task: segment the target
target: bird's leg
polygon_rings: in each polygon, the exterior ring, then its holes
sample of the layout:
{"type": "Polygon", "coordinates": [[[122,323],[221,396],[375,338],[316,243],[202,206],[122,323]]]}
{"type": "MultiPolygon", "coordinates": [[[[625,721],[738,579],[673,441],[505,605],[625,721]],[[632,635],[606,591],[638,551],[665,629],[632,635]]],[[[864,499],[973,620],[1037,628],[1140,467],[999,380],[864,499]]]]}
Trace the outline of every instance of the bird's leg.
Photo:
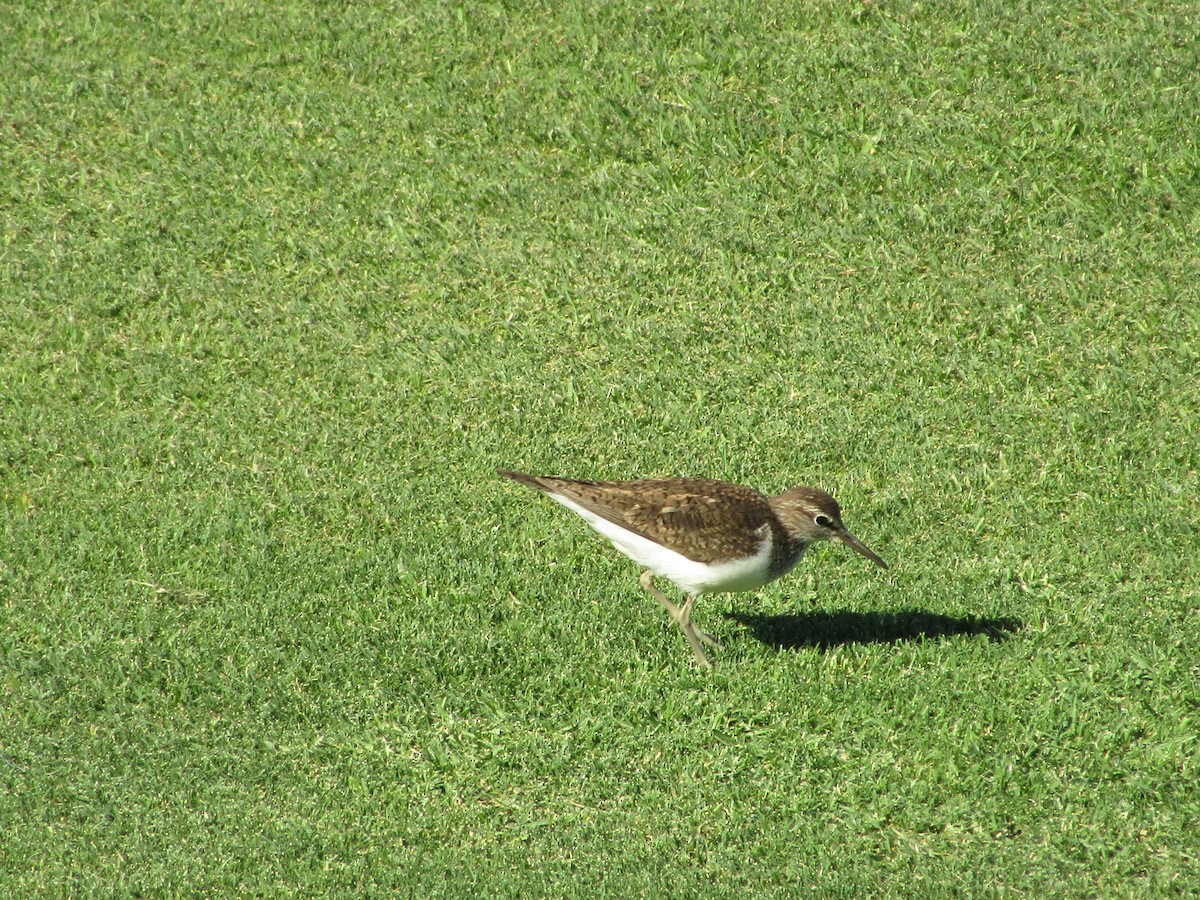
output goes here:
{"type": "Polygon", "coordinates": [[[684,606],[681,610],[681,614],[680,627],[691,631],[693,635],[701,641],[709,646],[720,650],[723,646],[715,639],[695,626],[691,621],[691,611],[697,596],[693,594],[686,599],[684,606]]]}
{"type": "Polygon", "coordinates": [[[691,621],[691,613],[696,598],[696,594],[690,594],[686,599],[683,606],[680,610],[680,615],[678,623],[685,637],[688,641],[693,651],[697,661],[703,668],[712,668],[712,664],[707,658],[702,648],[701,641],[702,632],[698,633],[691,621]]]}
{"type": "Polygon", "coordinates": [[[679,625],[685,632],[689,630],[693,632],[696,638],[712,647],[720,649],[722,645],[713,638],[690,623],[690,610],[695,601],[695,594],[689,597],[683,608],[676,605],[653,585],[653,571],[645,570],[639,580],[644,589],[657,599],[668,612],[674,623],[679,625]],[[684,613],[687,609],[687,618],[685,622],[684,613]]]}
{"type": "Polygon", "coordinates": [[[679,623],[681,612],[680,608],[674,604],[671,600],[654,586],[653,579],[653,571],[647,570],[641,574],[639,581],[642,587],[659,601],[668,612],[674,622],[679,623]]]}
{"type": "Polygon", "coordinates": [[[700,646],[702,642],[719,649],[721,645],[709,635],[697,629],[691,622],[691,611],[696,598],[695,594],[689,595],[683,606],[679,607],[653,585],[653,571],[645,570],[639,580],[643,588],[660,602],[668,612],[674,623],[678,625],[694,651],[700,664],[705,667],[712,667],[700,646]]]}

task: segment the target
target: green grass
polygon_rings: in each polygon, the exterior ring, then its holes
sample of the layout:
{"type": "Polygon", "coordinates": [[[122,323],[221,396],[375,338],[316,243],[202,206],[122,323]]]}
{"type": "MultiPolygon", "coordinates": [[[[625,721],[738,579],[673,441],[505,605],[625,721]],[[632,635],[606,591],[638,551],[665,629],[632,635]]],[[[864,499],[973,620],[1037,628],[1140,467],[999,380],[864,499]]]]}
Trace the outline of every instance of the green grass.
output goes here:
{"type": "Polygon", "coordinates": [[[11,896],[214,894],[464,896],[1156,896],[1200,893],[1195,824],[1200,820],[1200,11],[1195,4],[646,4],[161,4],[4,4],[0,25],[0,497],[0,883],[11,896]],[[893,565],[886,573],[836,546],[812,553],[791,576],[758,592],[702,599],[696,620],[724,642],[714,673],[700,672],[627,561],[562,509],[493,475],[495,465],[589,478],[695,473],[775,489],[815,482],[840,498],[849,527],[893,565]]]}

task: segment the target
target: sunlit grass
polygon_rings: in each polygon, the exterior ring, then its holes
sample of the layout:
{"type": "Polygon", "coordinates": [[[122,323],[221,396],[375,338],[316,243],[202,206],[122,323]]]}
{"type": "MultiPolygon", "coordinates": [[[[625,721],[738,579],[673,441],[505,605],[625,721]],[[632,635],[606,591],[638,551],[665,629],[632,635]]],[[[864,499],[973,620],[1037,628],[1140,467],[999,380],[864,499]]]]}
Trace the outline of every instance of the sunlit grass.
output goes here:
{"type": "Polygon", "coordinates": [[[0,821],[0,879],[14,895],[393,893],[412,896],[1183,895],[1197,891],[1198,463],[1200,345],[1197,13],[1190,5],[1032,10],[911,4],[569,8],[417,5],[140,5],[9,9],[0,26],[10,78],[0,79],[0,498],[0,821]],[[811,482],[836,494],[851,529],[892,564],[885,573],[840,547],[815,550],[792,575],[755,593],[703,598],[695,617],[725,645],[706,674],[637,583],[638,570],[566,511],[493,475],[496,466],[589,478],[700,474],[773,490],[811,482]]]}

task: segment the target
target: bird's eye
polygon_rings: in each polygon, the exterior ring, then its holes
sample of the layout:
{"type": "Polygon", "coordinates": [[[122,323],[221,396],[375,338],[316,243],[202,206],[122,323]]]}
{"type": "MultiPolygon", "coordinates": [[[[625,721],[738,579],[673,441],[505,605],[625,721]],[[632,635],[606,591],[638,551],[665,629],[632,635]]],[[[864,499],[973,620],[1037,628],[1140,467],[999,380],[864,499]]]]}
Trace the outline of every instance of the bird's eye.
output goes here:
{"type": "Polygon", "coordinates": [[[823,514],[819,514],[814,519],[815,524],[821,527],[829,528],[833,527],[833,522],[831,518],[823,514]]]}

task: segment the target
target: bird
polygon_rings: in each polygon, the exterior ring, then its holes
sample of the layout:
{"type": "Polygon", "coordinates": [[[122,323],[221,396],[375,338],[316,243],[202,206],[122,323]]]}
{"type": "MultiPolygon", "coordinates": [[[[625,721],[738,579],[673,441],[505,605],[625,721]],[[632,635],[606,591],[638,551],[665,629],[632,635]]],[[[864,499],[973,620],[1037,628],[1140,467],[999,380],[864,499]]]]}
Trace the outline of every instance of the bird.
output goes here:
{"type": "Polygon", "coordinates": [[[499,468],[497,474],[542,492],[583,518],[621,552],[645,568],[638,583],[660,602],[687,640],[700,667],[712,668],[703,645],[720,649],[719,643],[692,624],[693,604],[702,595],[753,590],[790,572],[811,544],[830,540],[842,543],[886,570],[888,564],[844,527],[840,506],[830,494],[816,487],[797,486],[771,497],[752,488],[707,478],[671,477],[621,481],[599,481],[535,475],[499,468]],[[682,604],[676,604],[656,587],[654,577],[664,577],[687,595],[682,604]]]}

